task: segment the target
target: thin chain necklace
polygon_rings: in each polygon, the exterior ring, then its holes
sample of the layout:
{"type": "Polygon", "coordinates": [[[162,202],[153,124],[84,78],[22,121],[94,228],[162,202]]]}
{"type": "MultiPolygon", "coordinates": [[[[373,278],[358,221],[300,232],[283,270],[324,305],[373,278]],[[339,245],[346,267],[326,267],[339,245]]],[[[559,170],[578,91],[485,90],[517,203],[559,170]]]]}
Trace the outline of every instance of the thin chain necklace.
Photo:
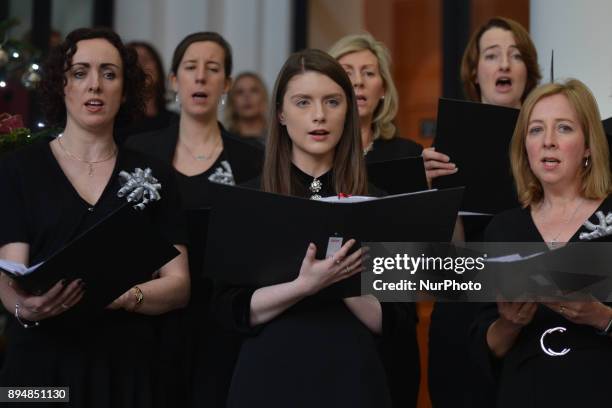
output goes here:
{"type": "Polygon", "coordinates": [[[581,207],[585,201],[585,200],[581,199],[579,203],[576,207],[572,213],[572,215],[564,222],[563,223],[559,230],[559,231],[552,239],[548,244],[548,245],[552,250],[563,245],[558,241],[558,239],[561,234],[565,229],[569,223],[573,220],[578,211],[581,207]]]}
{"type": "Polygon", "coordinates": [[[185,143],[183,139],[179,139],[181,143],[192,157],[196,160],[199,161],[206,161],[211,159],[214,155],[218,147],[221,143],[222,139],[220,136],[208,155],[202,154],[194,154],[194,153],[190,147],[185,143]]]}
{"type": "Polygon", "coordinates": [[[62,142],[63,133],[58,135],[57,139],[60,147],[65,154],[72,159],[83,163],[87,164],[89,168],[88,172],[88,176],[93,176],[94,170],[93,165],[105,162],[110,160],[116,156],[117,150],[116,145],[113,150],[109,156],[100,160],[90,161],[80,158],[76,156],[66,149],[62,142]]]}
{"type": "Polygon", "coordinates": [[[371,141],[363,150],[363,155],[366,156],[373,148],[374,141],[371,141]]]}

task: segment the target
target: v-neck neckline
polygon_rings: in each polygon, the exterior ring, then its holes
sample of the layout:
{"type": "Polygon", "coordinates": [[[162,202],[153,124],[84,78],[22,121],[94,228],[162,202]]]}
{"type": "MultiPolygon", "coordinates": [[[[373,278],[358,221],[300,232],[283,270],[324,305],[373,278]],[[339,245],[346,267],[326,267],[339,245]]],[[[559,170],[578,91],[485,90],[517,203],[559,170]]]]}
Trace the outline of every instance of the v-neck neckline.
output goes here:
{"type": "MultiPolygon", "coordinates": [[[[601,209],[609,198],[607,196],[600,204],[585,220],[572,235],[567,242],[572,242],[576,241],[584,225],[584,223],[591,219],[597,212],[601,210],[601,209]]],[[[546,244],[547,242],[542,235],[535,222],[530,207],[526,208],[526,209],[529,220],[531,227],[535,231],[542,242],[546,244]]]]}
{"type": "Polygon", "coordinates": [[[91,203],[83,197],[72,183],[66,174],[55,156],[51,147],[51,142],[56,139],[52,139],[46,146],[47,157],[55,168],[59,175],[63,180],[66,186],[75,196],[82,203],[89,209],[98,207],[98,205],[108,193],[108,191],[114,183],[113,182],[117,177],[120,162],[123,156],[120,148],[117,146],[117,154],[113,170],[102,192],[95,203],[91,203]]]}

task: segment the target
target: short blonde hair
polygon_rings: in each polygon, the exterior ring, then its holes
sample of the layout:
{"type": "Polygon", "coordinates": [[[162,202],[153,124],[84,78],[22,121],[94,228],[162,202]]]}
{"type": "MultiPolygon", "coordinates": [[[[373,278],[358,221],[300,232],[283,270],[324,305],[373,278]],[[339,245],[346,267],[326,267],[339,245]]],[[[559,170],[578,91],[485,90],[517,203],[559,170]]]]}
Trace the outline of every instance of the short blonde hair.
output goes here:
{"type": "Polygon", "coordinates": [[[335,43],[328,51],[331,56],[338,59],[348,54],[365,50],[371,51],[377,59],[385,91],[384,100],[377,107],[374,112],[372,127],[374,140],[380,138],[388,140],[396,136],[396,128],[393,122],[397,114],[398,108],[398,93],[392,78],[390,67],[391,63],[391,59],[389,50],[382,42],[378,41],[369,33],[349,35],[342,38],[335,43]]]}
{"type": "Polygon", "coordinates": [[[587,167],[582,167],[581,174],[582,179],[581,194],[587,199],[598,199],[605,198],[611,191],[611,181],[608,143],[604,131],[596,101],[587,86],[577,79],[570,79],[561,83],[548,83],[533,90],[526,99],[520,112],[510,146],[510,157],[513,175],[515,180],[519,200],[524,207],[540,202],[543,198],[543,189],[540,182],[531,171],[526,150],[525,142],[530,116],[536,104],[544,98],[555,95],[560,94],[565,96],[576,113],[585,138],[585,146],[590,149],[589,163],[587,167]]]}

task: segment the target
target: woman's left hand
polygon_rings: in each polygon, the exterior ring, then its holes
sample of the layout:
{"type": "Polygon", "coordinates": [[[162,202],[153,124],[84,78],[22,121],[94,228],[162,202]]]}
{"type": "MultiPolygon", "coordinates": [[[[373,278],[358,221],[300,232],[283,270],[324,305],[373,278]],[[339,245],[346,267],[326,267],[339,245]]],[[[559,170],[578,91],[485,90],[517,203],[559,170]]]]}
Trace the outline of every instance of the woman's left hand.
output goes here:
{"type": "Polygon", "coordinates": [[[557,302],[541,302],[546,306],[555,312],[558,313],[573,323],[593,326],[598,329],[604,329],[612,317],[612,308],[598,301],[589,302],[585,301],[559,301],[557,302]]]}

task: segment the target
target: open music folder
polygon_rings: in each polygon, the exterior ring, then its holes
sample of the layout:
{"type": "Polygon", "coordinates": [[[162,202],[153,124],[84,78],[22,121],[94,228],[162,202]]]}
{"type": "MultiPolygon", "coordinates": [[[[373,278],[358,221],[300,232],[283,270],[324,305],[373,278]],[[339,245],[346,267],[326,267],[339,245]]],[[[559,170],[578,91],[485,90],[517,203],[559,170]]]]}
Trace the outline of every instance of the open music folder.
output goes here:
{"type": "Polygon", "coordinates": [[[76,279],[82,279],[86,286],[83,298],[76,306],[66,313],[75,313],[80,310],[101,310],[134,285],[151,279],[156,271],[179,254],[178,250],[166,240],[156,228],[141,214],[130,205],[125,204],[70,242],[46,260],[29,268],[5,262],[0,264],[0,269],[16,280],[20,288],[35,295],[44,293],[61,280],[65,279],[69,282],[76,279]]]}
{"type": "MultiPolygon", "coordinates": [[[[264,192],[238,187],[216,184],[210,187],[214,192],[209,224],[205,271],[215,279],[231,285],[260,287],[290,281],[297,277],[309,243],[316,243],[318,260],[325,258],[330,242],[345,242],[353,238],[360,242],[437,242],[450,240],[464,189],[432,190],[364,200],[340,199],[335,202],[312,200],[264,192]]],[[[359,276],[342,283],[341,295],[359,294],[359,276]]]]}

